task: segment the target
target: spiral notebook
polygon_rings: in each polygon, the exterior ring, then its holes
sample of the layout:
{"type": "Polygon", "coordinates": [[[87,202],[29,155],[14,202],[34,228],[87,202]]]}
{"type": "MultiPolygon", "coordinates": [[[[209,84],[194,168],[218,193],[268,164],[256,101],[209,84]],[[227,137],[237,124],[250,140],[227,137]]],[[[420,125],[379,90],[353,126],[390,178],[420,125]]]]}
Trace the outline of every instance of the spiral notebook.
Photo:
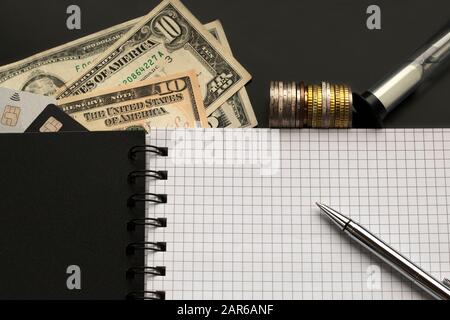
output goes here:
{"type": "Polygon", "coordinates": [[[168,179],[147,181],[147,191],[167,194],[167,204],[147,205],[147,218],[166,218],[167,227],[146,229],[147,242],[166,242],[165,252],[146,252],[147,266],[165,266],[165,276],[147,275],[145,288],[148,293],[165,292],[166,299],[414,299],[428,298],[411,283],[346,237],[326,218],[322,217],[315,205],[317,201],[327,204],[350,216],[439,279],[450,276],[450,129],[344,130],[340,131],[240,129],[224,130],[181,129],[153,130],[146,143],[168,148],[168,157],[147,158],[147,167],[167,170],[168,179]]]}
{"type": "MultiPolygon", "coordinates": [[[[156,155],[164,153],[158,149],[145,147],[145,134],[138,132],[121,132],[87,133],[46,133],[0,134],[0,193],[0,299],[122,299],[139,297],[144,289],[143,273],[164,274],[164,268],[145,268],[144,251],[146,247],[143,225],[149,224],[163,226],[164,220],[146,220],[144,206],[140,201],[145,188],[142,171],[145,167],[146,154],[156,155]]],[[[163,298],[163,294],[157,292],[154,297],[163,298]]],[[[164,243],[158,243],[153,248],[163,247],[164,243]]]]}
{"type": "Polygon", "coordinates": [[[211,130],[195,129],[156,129],[147,136],[140,132],[66,133],[0,134],[1,194],[0,215],[0,299],[381,299],[428,298],[412,284],[343,235],[319,213],[314,204],[318,201],[328,204],[358,221],[437,278],[450,277],[449,187],[450,183],[450,129],[345,130],[339,131],[240,129],[211,130]]]}

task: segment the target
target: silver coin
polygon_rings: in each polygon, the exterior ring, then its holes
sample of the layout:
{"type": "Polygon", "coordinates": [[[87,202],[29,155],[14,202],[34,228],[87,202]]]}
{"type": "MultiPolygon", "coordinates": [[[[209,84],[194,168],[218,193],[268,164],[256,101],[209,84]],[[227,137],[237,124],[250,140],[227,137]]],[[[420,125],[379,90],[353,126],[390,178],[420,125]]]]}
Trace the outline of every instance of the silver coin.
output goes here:
{"type": "Polygon", "coordinates": [[[291,82],[292,90],[291,111],[291,118],[289,119],[291,124],[290,125],[291,128],[295,128],[295,120],[297,117],[297,112],[296,108],[297,100],[297,85],[294,80],[291,82]]]}
{"type": "Polygon", "coordinates": [[[269,107],[269,127],[274,127],[273,124],[274,112],[273,108],[275,99],[274,84],[274,83],[272,80],[270,83],[270,95],[269,100],[270,98],[269,107]]]}
{"type": "Polygon", "coordinates": [[[292,105],[295,101],[296,97],[295,90],[295,86],[292,81],[289,83],[290,91],[290,97],[289,102],[287,106],[288,110],[287,115],[288,116],[286,120],[287,123],[289,128],[293,128],[292,121],[295,114],[295,109],[293,113],[292,106],[292,105]]]}
{"type": "Polygon", "coordinates": [[[291,109],[292,102],[295,98],[294,92],[293,89],[292,82],[289,82],[289,96],[288,103],[286,106],[287,110],[286,115],[286,119],[285,119],[287,127],[289,128],[291,127],[292,113],[292,107],[291,109]]]}
{"type": "Polygon", "coordinates": [[[283,81],[279,81],[278,86],[279,93],[278,94],[279,98],[278,103],[277,125],[277,127],[282,127],[282,116],[283,110],[284,92],[284,88],[283,81]]]}
{"type": "Polygon", "coordinates": [[[287,120],[289,116],[289,109],[288,105],[290,104],[290,84],[287,80],[284,84],[286,89],[286,98],[284,102],[283,111],[283,128],[287,128],[288,127],[288,123],[287,120]]]}
{"type": "Polygon", "coordinates": [[[282,127],[284,128],[288,128],[289,126],[289,120],[288,122],[290,109],[288,106],[289,105],[290,93],[290,86],[289,82],[285,82],[284,85],[284,97],[283,108],[282,127]]]}
{"type": "Polygon", "coordinates": [[[273,96],[271,107],[272,112],[271,119],[271,127],[275,128],[279,126],[278,119],[278,105],[280,97],[279,94],[279,88],[278,81],[276,81],[272,83],[273,87],[272,88],[273,96]]]}
{"type": "Polygon", "coordinates": [[[296,110],[295,124],[295,128],[301,128],[301,100],[300,83],[296,83],[296,102],[295,106],[296,110]]]}
{"type": "Polygon", "coordinates": [[[291,113],[292,92],[292,87],[291,82],[287,82],[286,84],[287,88],[287,98],[286,103],[284,107],[284,125],[282,125],[286,128],[289,128],[291,124],[290,121],[292,114],[291,116],[292,111],[291,113]]]}
{"type": "Polygon", "coordinates": [[[291,91],[292,95],[291,106],[291,110],[290,127],[292,128],[296,128],[296,120],[297,116],[296,112],[297,98],[297,86],[295,81],[292,81],[291,84],[291,91]]]}

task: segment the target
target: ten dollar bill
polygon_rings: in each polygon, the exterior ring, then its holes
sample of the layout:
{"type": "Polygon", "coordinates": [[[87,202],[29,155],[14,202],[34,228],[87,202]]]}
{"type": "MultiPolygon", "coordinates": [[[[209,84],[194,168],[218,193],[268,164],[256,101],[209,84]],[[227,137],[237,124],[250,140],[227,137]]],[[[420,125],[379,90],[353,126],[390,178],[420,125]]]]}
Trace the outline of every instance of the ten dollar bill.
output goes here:
{"type": "Polygon", "coordinates": [[[89,130],[98,131],[144,129],[148,131],[152,128],[175,128],[179,127],[190,128],[199,126],[204,127],[208,125],[199,86],[195,72],[191,71],[164,77],[141,81],[134,84],[119,86],[59,100],[58,104],[63,111],[69,114],[77,121],[89,130]]]}
{"type": "MultiPolygon", "coordinates": [[[[209,125],[214,128],[220,128],[229,127],[234,128],[255,127],[258,123],[246,89],[244,87],[230,98],[219,108],[209,115],[208,120],[209,125]]],[[[228,50],[231,54],[231,48],[222,25],[218,19],[205,25],[205,28],[228,50]]]]}
{"type": "Polygon", "coordinates": [[[83,74],[66,84],[56,95],[57,99],[66,98],[70,96],[87,93],[100,87],[108,87],[132,83],[152,77],[170,74],[189,69],[195,70],[199,78],[200,86],[206,110],[209,114],[217,109],[250,80],[250,75],[207,31],[193,15],[177,0],[165,0],[151,12],[140,20],[131,30],[124,35],[101,56],[85,70],[83,74]]]}

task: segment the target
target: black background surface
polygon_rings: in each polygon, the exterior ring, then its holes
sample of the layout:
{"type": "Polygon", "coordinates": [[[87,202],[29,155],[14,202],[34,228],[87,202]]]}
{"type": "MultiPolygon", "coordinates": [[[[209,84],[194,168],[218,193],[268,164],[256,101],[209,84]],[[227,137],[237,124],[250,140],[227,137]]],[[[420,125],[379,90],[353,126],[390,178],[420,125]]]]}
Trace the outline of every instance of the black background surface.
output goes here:
{"type": "MultiPolygon", "coordinates": [[[[222,21],[234,54],[253,76],[253,80],[247,87],[261,128],[267,126],[268,87],[271,80],[304,80],[308,82],[317,82],[322,80],[349,83],[357,93],[364,91],[400,65],[450,18],[450,1],[446,0],[380,0],[376,1],[358,0],[338,0],[316,1],[294,0],[261,1],[255,0],[185,0],[184,4],[204,23],[217,19],[222,21]],[[366,8],[374,3],[380,6],[382,11],[382,30],[370,31],[366,28],[366,8]]],[[[0,0],[0,65],[10,63],[64,43],[145,14],[160,2],[155,0],[55,0],[33,1],[0,0]],[[74,31],[66,29],[66,8],[71,4],[80,5],[82,12],[82,29],[74,31]]],[[[450,73],[448,69],[437,81],[423,87],[401,105],[385,122],[387,127],[450,127],[450,73]]]]}

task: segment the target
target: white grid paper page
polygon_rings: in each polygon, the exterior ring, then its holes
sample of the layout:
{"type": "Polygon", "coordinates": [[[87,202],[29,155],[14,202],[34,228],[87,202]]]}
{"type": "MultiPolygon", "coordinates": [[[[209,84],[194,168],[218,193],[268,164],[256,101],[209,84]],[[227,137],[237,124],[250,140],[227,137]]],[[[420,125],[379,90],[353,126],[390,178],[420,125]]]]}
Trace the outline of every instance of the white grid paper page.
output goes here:
{"type": "Polygon", "coordinates": [[[327,204],[359,222],[438,279],[450,276],[449,190],[450,186],[450,129],[319,130],[220,129],[157,129],[147,137],[147,144],[169,147],[169,158],[148,156],[147,169],[168,171],[168,181],[147,181],[148,191],[168,194],[168,204],[147,205],[147,217],[167,217],[167,228],[147,229],[147,241],[167,241],[167,252],[147,253],[147,266],[167,266],[166,277],[147,277],[146,290],[164,290],[168,299],[414,299],[428,298],[411,283],[351,240],[320,214],[315,202],[327,204]]]}

